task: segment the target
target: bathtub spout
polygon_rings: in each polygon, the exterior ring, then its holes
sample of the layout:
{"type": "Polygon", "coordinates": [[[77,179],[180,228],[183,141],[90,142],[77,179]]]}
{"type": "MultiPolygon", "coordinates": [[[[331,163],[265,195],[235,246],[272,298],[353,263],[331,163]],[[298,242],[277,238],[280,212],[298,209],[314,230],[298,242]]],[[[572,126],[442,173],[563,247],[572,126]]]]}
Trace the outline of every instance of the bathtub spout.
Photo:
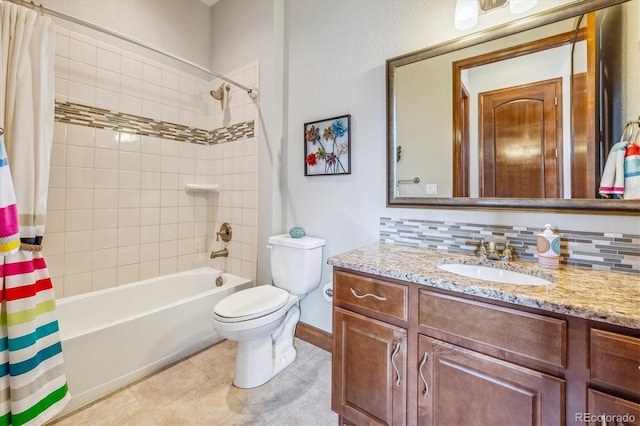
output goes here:
{"type": "Polygon", "coordinates": [[[225,248],[217,251],[213,251],[210,256],[211,259],[214,259],[218,257],[228,257],[228,250],[225,248]]]}

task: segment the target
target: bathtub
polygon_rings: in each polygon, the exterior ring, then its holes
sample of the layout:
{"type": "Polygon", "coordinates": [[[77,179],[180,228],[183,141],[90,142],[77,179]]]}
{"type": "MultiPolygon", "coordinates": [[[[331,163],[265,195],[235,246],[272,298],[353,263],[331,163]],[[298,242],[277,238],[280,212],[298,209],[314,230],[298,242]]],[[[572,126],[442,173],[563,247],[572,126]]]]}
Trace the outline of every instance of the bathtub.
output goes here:
{"type": "Polygon", "coordinates": [[[251,280],[209,268],[200,268],[81,295],[62,298],[57,301],[57,310],[68,384],[72,398],[61,415],[68,413],[223,339],[213,328],[211,314],[215,303],[233,292],[252,286],[251,280]],[[221,276],[223,284],[218,287],[215,280],[221,276]]]}

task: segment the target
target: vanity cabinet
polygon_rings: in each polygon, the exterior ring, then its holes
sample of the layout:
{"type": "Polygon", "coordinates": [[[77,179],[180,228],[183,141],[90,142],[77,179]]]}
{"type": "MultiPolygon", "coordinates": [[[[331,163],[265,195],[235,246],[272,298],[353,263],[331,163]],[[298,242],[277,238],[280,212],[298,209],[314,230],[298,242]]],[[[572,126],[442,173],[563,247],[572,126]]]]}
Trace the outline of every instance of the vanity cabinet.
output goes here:
{"type": "Polygon", "coordinates": [[[334,277],[333,342],[332,363],[332,409],[339,414],[343,424],[365,425],[405,425],[407,410],[407,332],[406,328],[407,312],[407,287],[339,271],[334,277]]]}
{"type": "Polygon", "coordinates": [[[630,425],[640,426],[640,331],[487,299],[350,270],[334,266],[332,409],[338,413],[341,425],[545,425],[578,425],[589,424],[630,425]],[[609,418],[613,421],[603,423],[600,414],[627,416],[609,418]]]}

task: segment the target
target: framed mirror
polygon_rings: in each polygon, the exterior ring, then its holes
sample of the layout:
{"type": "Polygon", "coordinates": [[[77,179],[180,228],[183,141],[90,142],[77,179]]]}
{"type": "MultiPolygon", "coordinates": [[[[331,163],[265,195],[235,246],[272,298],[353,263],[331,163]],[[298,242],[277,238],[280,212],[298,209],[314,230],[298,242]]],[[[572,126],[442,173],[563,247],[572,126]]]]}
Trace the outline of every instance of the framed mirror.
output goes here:
{"type": "MultiPolygon", "coordinates": [[[[426,207],[564,211],[588,213],[632,214],[640,212],[640,200],[604,198],[597,192],[610,148],[620,139],[627,122],[639,120],[640,68],[631,65],[638,61],[640,2],[633,0],[591,0],[577,2],[418,51],[387,60],[387,205],[391,207],[426,207]]],[[[637,135],[640,125],[633,124],[637,135]]]]}

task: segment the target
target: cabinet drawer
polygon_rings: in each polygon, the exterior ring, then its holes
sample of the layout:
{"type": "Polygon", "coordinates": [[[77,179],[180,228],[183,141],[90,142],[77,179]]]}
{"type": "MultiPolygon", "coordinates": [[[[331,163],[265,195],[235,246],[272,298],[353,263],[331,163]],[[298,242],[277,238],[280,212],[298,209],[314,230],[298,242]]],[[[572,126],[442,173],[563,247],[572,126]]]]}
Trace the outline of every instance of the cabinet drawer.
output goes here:
{"type": "Polygon", "coordinates": [[[590,354],[590,372],[592,380],[627,391],[633,392],[636,396],[640,396],[640,339],[617,333],[595,329],[591,329],[590,354]]]}
{"type": "Polygon", "coordinates": [[[335,304],[381,314],[393,318],[403,321],[407,321],[408,299],[408,287],[403,285],[396,284],[372,278],[357,275],[337,270],[334,274],[334,292],[333,296],[335,304]]]}
{"type": "Polygon", "coordinates": [[[518,357],[565,368],[567,356],[567,330],[566,321],[485,303],[437,293],[421,289],[419,305],[419,325],[436,332],[445,333],[447,340],[505,359],[513,359],[512,353],[518,357]]]}
{"type": "Polygon", "coordinates": [[[640,405],[624,399],[617,398],[611,395],[596,391],[592,389],[588,389],[588,402],[587,411],[589,412],[582,415],[584,418],[579,418],[580,414],[576,414],[576,421],[582,423],[609,424],[633,426],[640,425],[640,405]],[[592,418],[586,418],[587,414],[592,418]]]}

